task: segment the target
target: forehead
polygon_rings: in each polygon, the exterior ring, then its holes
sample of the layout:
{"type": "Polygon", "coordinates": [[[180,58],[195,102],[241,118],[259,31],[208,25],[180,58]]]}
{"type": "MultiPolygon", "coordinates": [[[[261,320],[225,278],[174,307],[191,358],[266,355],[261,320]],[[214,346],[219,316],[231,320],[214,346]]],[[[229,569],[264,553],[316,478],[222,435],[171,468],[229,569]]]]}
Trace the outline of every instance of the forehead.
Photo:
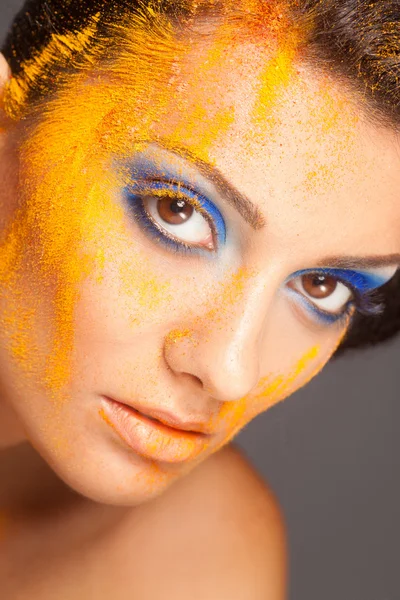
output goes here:
{"type": "Polygon", "coordinates": [[[280,239],[287,249],[289,238],[292,251],[298,246],[303,255],[309,248],[311,257],[317,244],[323,243],[324,253],[372,254],[399,252],[400,206],[398,199],[400,176],[400,156],[397,136],[392,130],[377,127],[368,122],[361,101],[336,80],[301,63],[287,45],[281,49],[267,44],[245,41],[230,45],[224,40],[212,38],[207,41],[193,43],[169,82],[162,119],[155,117],[152,126],[152,136],[170,144],[185,147],[205,161],[216,165],[226,178],[260,208],[269,225],[269,236],[279,244],[280,239]]]}
{"type": "Polygon", "coordinates": [[[130,155],[136,140],[153,141],[186,149],[202,160],[217,167],[227,179],[260,208],[268,223],[269,239],[303,251],[315,252],[316,243],[323,241],[327,253],[337,254],[338,244],[344,253],[390,253],[399,251],[400,208],[396,197],[400,182],[399,155],[396,135],[388,130],[379,130],[364,119],[361,104],[333,79],[300,63],[291,42],[280,45],[265,41],[233,38],[230,30],[224,27],[209,35],[189,37],[152,46],[150,55],[145,49],[152,34],[144,32],[137,51],[124,51],[113,64],[106,65],[89,82],[83,77],[70,86],[55,105],[55,111],[61,109],[54,124],[64,121],[63,130],[70,129],[65,137],[82,145],[99,140],[104,154],[115,152],[130,155]]]}

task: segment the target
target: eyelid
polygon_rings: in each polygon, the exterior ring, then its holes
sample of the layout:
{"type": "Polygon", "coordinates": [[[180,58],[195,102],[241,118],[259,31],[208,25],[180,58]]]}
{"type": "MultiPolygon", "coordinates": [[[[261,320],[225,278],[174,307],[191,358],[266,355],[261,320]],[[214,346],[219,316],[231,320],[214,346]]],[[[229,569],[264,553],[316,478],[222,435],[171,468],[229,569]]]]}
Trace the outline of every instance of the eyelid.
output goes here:
{"type": "Polygon", "coordinates": [[[129,166],[132,180],[144,180],[159,179],[165,181],[171,181],[178,182],[186,188],[193,191],[197,194],[206,198],[212,203],[217,205],[228,221],[228,212],[232,207],[225,197],[223,192],[219,190],[213,179],[200,172],[195,164],[173,161],[174,156],[163,157],[156,153],[156,156],[146,155],[146,151],[135,154],[129,166]]]}
{"type": "Polygon", "coordinates": [[[394,275],[397,271],[397,267],[382,267],[371,270],[363,270],[345,269],[326,267],[318,267],[314,268],[299,270],[292,274],[285,280],[285,284],[289,282],[293,278],[309,274],[320,274],[337,278],[339,281],[353,289],[355,293],[362,294],[378,288],[387,283],[394,275]]]}
{"type": "Polygon", "coordinates": [[[220,198],[220,195],[212,182],[199,173],[194,166],[189,169],[193,171],[188,177],[187,171],[182,164],[176,165],[172,164],[161,157],[152,158],[144,154],[138,153],[132,161],[130,169],[133,180],[151,180],[159,179],[163,181],[171,181],[178,182],[186,188],[201,196],[204,196],[214,201],[220,198]]]}
{"type": "Polygon", "coordinates": [[[133,189],[137,186],[135,193],[142,193],[149,191],[152,193],[159,191],[161,192],[170,191],[177,196],[181,194],[183,198],[187,199],[188,203],[192,205],[208,222],[216,237],[218,242],[223,244],[226,242],[226,228],[224,219],[218,207],[206,196],[182,182],[170,179],[156,178],[150,179],[143,179],[132,182],[128,189],[133,189]]]}
{"type": "Polygon", "coordinates": [[[332,325],[336,323],[340,323],[343,318],[349,313],[349,307],[354,306],[354,303],[350,300],[342,312],[338,314],[325,310],[319,307],[307,296],[306,296],[301,292],[293,288],[288,287],[287,292],[295,299],[296,303],[300,302],[304,309],[308,314],[312,314],[313,321],[316,320],[325,324],[332,325]]]}
{"type": "Polygon", "coordinates": [[[399,265],[387,265],[389,266],[378,267],[374,269],[368,270],[361,270],[361,271],[374,276],[378,278],[382,281],[378,287],[386,283],[397,273],[399,269],[399,265]]]}
{"type": "Polygon", "coordinates": [[[193,206],[207,217],[209,213],[207,213],[197,198],[202,196],[195,190],[178,181],[171,179],[154,178],[147,180],[138,180],[129,186],[135,188],[136,193],[141,193],[150,192],[156,196],[158,191],[160,194],[170,191],[178,197],[179,197],[180,193],[183,197],[188,198],[190,202],[193,206]],[[185,194],[186,191],[190,194],[185,194]],[[156,185],[160,183],[160,186],[156,185]]]}

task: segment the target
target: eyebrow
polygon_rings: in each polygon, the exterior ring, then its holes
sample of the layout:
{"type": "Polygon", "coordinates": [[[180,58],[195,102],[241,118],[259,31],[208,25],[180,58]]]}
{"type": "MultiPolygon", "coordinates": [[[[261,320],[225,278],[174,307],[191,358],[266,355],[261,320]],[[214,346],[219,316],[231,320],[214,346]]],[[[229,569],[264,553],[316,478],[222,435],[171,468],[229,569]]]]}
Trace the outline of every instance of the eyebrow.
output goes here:
{"type": "Polygon", "coordinates": [[[329,266],[334,268],[353,269],[360,269],[364,268],[368,269],[390,266],[400,266],[400,253],[393,253],[395,254],[381,255],[373,255],[364,257],[354,256],[340,256],[326,257],[322,260],[320,260],[316,266],[329,266]]]}
{"type": "Polygon", "coordinates": [[[198,171],[214,185],[220,195],[224,197],[228,203],[234,207],[248,224],[255,230],[262,229],[265,225],[265,219],[258,207],[254,204],[243,194],[236,189],[222,174],[217,167],[211,165],[205,162],[188,150],[175,145],[171,146],[167,143],[163,142],[160,147],[180,156],[194,164],[198,171]]]}
{"type": "MultiPolygon", "coordinates": [[[[262,229],[265,225],[265,219],[258,207],[253,203],[224,177],[217,167],[211,165],[202,160],[189,150],[180,146],[172,145],[165,139],[160,144],[154,143],[159,147],[172,153],[182,157],[186,160],[194,164],[195,166],[202,175],[213,183],[217,190],[239,213],[247,223],[249,223],[254,230],[262,229]]],[[[400,266],[400,252],[386,255],[373,255],[364,257],[354,256],[334,256],[326,257],[317,263],[316,267],[326,267],[348,269],[370,269],[389,266],[400,266]]]]}

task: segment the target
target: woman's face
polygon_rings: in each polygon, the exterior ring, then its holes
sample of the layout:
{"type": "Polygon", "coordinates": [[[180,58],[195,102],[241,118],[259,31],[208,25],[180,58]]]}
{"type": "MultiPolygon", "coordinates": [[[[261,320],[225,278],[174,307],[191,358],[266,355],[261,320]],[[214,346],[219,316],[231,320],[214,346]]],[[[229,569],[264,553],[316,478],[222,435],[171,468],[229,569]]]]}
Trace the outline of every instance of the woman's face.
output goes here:
{"type": "Polygon", "coordinates": [[[152,497],[226,443],[250,420],[303,385],[323,367],[344,336],[356,307],[373,310],[370,292],[385,283],[396,271],[400,247],[400,160],[395,135],[366,123],[343,90],[331,80],[277,53],[270,56],[261,42],[231,44],[214,38],[182,44],[179,52],[155,50],[151,61],[122,53],[118,60],[89,75],[74,76],[37,114],[3,131],[0,167],[1,283],[0,373],[3,400],[38,451],[70,486],[97,501],[134,505],[152,497]]]}

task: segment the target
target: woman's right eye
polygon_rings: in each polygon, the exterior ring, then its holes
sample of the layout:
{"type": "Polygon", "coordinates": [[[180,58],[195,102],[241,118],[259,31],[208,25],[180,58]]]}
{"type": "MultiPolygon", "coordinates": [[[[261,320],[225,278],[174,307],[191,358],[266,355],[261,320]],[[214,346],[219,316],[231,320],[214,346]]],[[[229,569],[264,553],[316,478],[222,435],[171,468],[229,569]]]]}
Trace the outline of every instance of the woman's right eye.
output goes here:
{"type": "Polygon", "coordinates": [[[225,242],[226,234],[225,224],[222,216],[215,204],[203,196],[176,182],[150,181],[143,181],[131,186],[127,191],[127,198],[131,212],[141,227],[158,241],[178,252],[192,252],[203,249],[209,252],[214,252],[225,242]]]}

